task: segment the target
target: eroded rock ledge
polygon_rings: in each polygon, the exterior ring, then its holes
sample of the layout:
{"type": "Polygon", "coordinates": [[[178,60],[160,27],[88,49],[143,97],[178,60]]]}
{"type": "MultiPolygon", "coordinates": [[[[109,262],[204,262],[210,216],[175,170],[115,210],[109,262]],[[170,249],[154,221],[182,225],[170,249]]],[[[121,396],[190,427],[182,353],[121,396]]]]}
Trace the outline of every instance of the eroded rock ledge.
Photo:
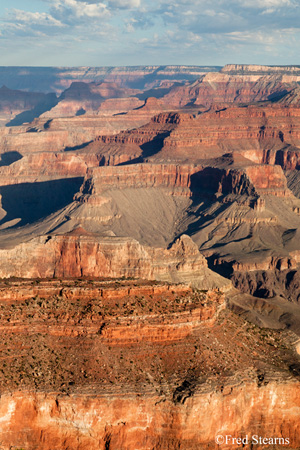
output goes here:
{"type": "Polygon", "coordinates": [[[129,280],[70,280],[13,280],[0,282],[0,308],[1,324],[0,345],[4,362],[0,370],[0,432],[2,449],[8,450],[12,447],[45,450],[88,450],[124,449],[129,450],[161,449],[178,450],[218,449],[214,435],[223,433],[237,437],[244,433],[289,438],[292,450],[299,448],[299,358],[295,350],[294,334],[262,329],[248,323],[225,308],[225,296],[217,291],[196,291],[185,286],[129,280]]]}

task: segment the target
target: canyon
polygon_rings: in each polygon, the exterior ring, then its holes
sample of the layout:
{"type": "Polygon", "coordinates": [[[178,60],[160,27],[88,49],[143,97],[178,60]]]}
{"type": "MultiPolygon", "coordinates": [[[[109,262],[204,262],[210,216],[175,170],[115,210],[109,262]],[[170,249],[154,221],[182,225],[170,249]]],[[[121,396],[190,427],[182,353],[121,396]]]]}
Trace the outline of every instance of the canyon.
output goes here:
{"type": "Polygon", "coordinates": [[[10,281],[0,286],[0,307],[2,323],[1,346],[5,363],[0,370],[1,396],[1,446],[6,450],[12,445],[18,448],[52,448],[101,449],[114,448],[131,449],[160,448],[179,449],[219,448],[215,442],[216,432],[236,436],[244,429],[249,435],[288,437],[292,448],[299,448],[298,426],[299,388],[298,376],[299,358],[295,353],[292,333],[283,334],[276,330],[265,330],[247,322],[226,308],[224,294],[214,291],[196,292],[184,285],[134,281],[119,279],[109,281],[93,278],[93,280],[65,280],[10,281]]]}
{"type": "MultiPolygon", "coordinates": [[[[11,87],[0,89],[0,326],[1,367],[0,372],[0,448],[34,450],[99,450],[180,450],[234,448],[214,441],[217,435],[234,437],[257,436],[290,440],[288,444],[254,445],[257,449],[299,448],[300,312],[299,308],[300,220],[300,150],[299,67],[228,65],[221,69],[189,66],[52,69],[32,92],[29,84],[40,78],[40,68],[0,68],[0,78],[13,74],[11,87]]],[[[254,448],[250,441],[243,448],[254,448]]]]}

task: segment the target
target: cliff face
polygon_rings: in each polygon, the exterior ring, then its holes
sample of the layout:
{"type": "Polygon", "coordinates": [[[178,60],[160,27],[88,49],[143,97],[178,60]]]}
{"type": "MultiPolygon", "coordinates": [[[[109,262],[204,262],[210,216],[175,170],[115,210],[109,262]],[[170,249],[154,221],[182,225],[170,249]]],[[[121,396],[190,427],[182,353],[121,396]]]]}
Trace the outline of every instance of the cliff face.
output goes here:
{"type": "MultiPolygon", "coordinates": [[[[28,122],[34,119],[36,116],[53,107],[57,104],[57,98],[55,94],[46,94],[39,92],[28,92],[10,89],[3,85],[0,89],[0,127],[8,123],[10,125],[18,125],[19,122],[18,116],[22,116],[24,122],[28,122]]],[[[19,121],[23,123],[22,120],[19,121]]]]}
{"type": "Polygon", "coordinates": [[[57,180],[69,178],[85,177],[88,167],[93,167],[99,165],[101,158],[97,155],[88,154],[82,155],[78,155],[71,152],[62,153],[46,152],[29,154],[9,165],[0,167],[0,186],[4,186],[25,183],[33,183],[53,180],[57,180]]]}
{"type": "Polygon", "coordinates": [[[130,277],[153,280],[159,280],[181,282],[186,282],[205,289],[219,287],[230,288],[230,282],[215,274],[208,269],[206,260],[199,252],[197,247],[188,236],[183,236],[168,250],[143,246],[133,239],[125,238],[97,238],[97,236],[89,235],[83,230],[78,230],[64,236],[46,237],[36,238],[29,242],[18,245],[12,249],[6,249],[0,250],[0,255],[3,262],[0,267],[0,277],[7,278],[14,276],[26,278],[64,277],[130,277]]]}
{"type": "Polygon", "coordinates": [[[219,72],[224,73],[236,74],[234,73],[243,74],[266,74],[264,73],[273,74],[283,74],[300,76],[300,66],[273,66],[257,65],[251,64],[247,65],[239,64],[226,64],[219,72]]]}
{"type": "Polygon", "coordinates": [[[111,189],[138,188],[169,188],[169,195],[181,195],[192,196],[206,191],[225,194],[245,194],[254,196],[259,194],[281,196],[293,196],[287,185],[287,181],[280,166],[276,165],[254,165],[229,169],[213,168],[184,164],[148,164],[133,164],[122,166],[101,167],[88,169],[86,177],[79,193],[75,198],[81,202],[88,202],[96,204],[97,195],[101,199],[101,194],[111,189]]]}
{"type": "MultiPolygon", "coordinates": [[[[5,419],[2,423],[3,437],[2,446],[7,450],[11,442],[25,446],[39,445],[39,449],[50,450],[54,447],[62,449],[70,448],[75,449],[103,450],[107,448],[133,450],[149,448],[167,448],[171,450],[196,450],[209,448],[216,449],[214,429],[226,436],[240,438],[240,430],[248,430],[242,437],[249,436],[248,442],[258,443],[259,436],[263,437],[268,436],[269,440],[264,442],[277,443],[276,448],[286,448],[278,443],[290,442],[289,448],[296,449],[299,445],[297,415],[294,410],[299,408],[299,383],[279,384],[272,383],[260,388],[253,384],[226,387],[226,393],[211,393],[209,403],[205,394],[196,395],[182,404],[176,405],[169,401],[160,402],[160,396],[144,397],[111,398],[108,396],[87,398],[81,395],[66,397],[53,394],[30,394],[18,393],[1,397],[1,411],[5,419]],[[228,411],[227,417],[223,411],[228,411]]],[[[255,446],[259,449],[265,448],[264,444],[255,446]]],[[[252,447],[244,444],[245,450],[252,447]]]]}
{"type": "Polygon", "coordinates": [[[82,201],[86,201],[90,200],[90,196],[96,196],[112,188],[116,189],[133,188],[170,188],[170,193],[176,192],[189,195],[188,189],[191,187],[191,176],[202,169],[194,165],[158,164],[129,164],[131,165],[93,168],[88,170],[84,183],[81,189],[83,195],[76,197],[82,201]]]}
{"type": "Polygon", "coordinates": [[[179,107],[192,104],[207,109],[211,104],[242,103],[247,103],[271,100],[277,98],[281,97],[296,87],[296,83],[297,79],[282,78],[281,74],[277,74],[257,75],[256,73],[246,72],[241,75],[229,74],[224,71],[221,73],[210,73],[203,76],[197,81],[181,87],[175,87],[162,99],[167,103],[179,107]]]}
{"type": "Polygon", "coordinates": [[[16,280],[0,283],[1,331],[0,342],[6,361],[0,372],[1,445],[6,450],[11,447],[47,450],[54,449],[124,449],[167,448],[171,450],[208,448],[217,449],[216,435],[249,436],[249,443],[243,447],[250,450],[252,435],[289,439],[291,449],[299,448],[298,424],[299,386],[297,367],[299,358],[292,348],[291,338],[282,332],[260,329],[226,310],[224,295],[217,291],[199,292],[182,285],[169,285],[132,280],[48,280],[28,281],[16,280]]]}
{"type": "Polygon", "coordinates": [[[63,92],[59,98],[58,104],[44,114],[43,117],[51,118],[56,117],[67,117],[87,114],[92,114],[98,111],[102,102],[106,99],[114,99],[130,97],[142,92],[136,89],[123,88],[119,85],[115,83],[110,83],[106,82],[100,83],[73,82],[70,87],[63,92]]]}
{"type": "MultiPolygon", "coordinates": [[[[3,449],[118,450],[203,450],[220,448],[214,436],[250,437],[244,448],[262,450],[267,446],[251,444],[251,435],[289,441],[289,449],[299,449],[299,320],[300,202],[299,175],[300,121],[295,73],[266,76],[251,71],[246,75],[222,73],[206,75],[196,82],[172,89],[172,82],[187,71],[190,77],[193,68],[155,67],[90,72],[100,77],[95,84],[75,83],[63,95],[57,108],[30,124],[1,130],[0,189],[0,347],[3,361],[0,370],[0,445],[3,449]],[[145,96],[129,88],[138,79],[160,98],[140,101],[145,96]],[[245,102],[266,100],[262,105],[228,106],[233,102],[245,102]],[[170,111],[172,94],[175,107],[193,103],[183,111],[170,111]],[[53,118],[52,113],[82,115],[53,118]],[[171,78],[161,84],[161,75],[171,78]],[[99,79],[104,75],[110,78],[109,82],[99,79]],[[122,95],[137,95],[121,100],[122,95]]],[[[90,75],[80,69],[68,72],[68,78],[88,80],[90,75]]],[[[269,441],[269,448],[288,448],[281,442],[269,441]]],[[[229,69],[246,72],[246,68],[229,69]]],[[[236,448],[233,443],[223,448],[236,448]]]]}
{"type": "Polygon", "coordinates": [[[277,141],[279,145],[283,142],[290,143],[298,143],[300,134],[298,129],[299,113],[298,109],[292,109],[278,107],[262,108],[253,107],[239,108],[227,108],[223,111],[215,111],[200,115],[198,118],[177,127],[165,141],[165,145],[183,147],[192,147],[198,144],[202,148],[219,145],[228,146],[227,148],[232,150],[244,149],[251,146],[253,147],[262,146],[264,142],[277,141]]]}
{"type": "Polygon", "coordinates": [[[114,136],[101,136],[90,146],[95,151],[106,153],[120,153],[126,151],[125,145],[134,149],[137,155],[139,146],[141,157],[147,160],[197,162],[231,153],[239,154],[254,162],[276,164],[280,163],[281,154],[276,151],[282,151],[288,161],[281,162],[284,169],[297,163],[297,147],[300,139],[299,110],[295,107],[284,107],[280,104],[267,107],[233,107],[210,111],[196,116],[189,113],[177,113],[165,112],[154,116],[148,124],[134,130],[126,131],[114,136]]]}

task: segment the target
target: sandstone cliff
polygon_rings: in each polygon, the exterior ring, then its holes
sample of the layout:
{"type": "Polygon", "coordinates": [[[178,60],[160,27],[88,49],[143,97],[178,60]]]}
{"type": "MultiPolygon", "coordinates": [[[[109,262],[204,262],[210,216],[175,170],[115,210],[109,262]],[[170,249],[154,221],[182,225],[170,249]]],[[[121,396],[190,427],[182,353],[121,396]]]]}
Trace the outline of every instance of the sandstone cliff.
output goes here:
{"type": "MultiPolygon", "coordinates": [[[[193,68],[155,67],[111,70],[109,82],[76,83],[66,92],[56,110],[57,114],[81,114],[74,117],[40,117],[29,125],[1,129],[0,190],[0,346],[3,360],[0,370],[0,445],[4,448],[80,450],[158,449],[181,450],[217,449],[216,434],[238,437],[243,433],[289,439],[291,449],[299,449],[299,314],[300,211],[299,164],[300,129],[295,70],[291,73],[260,74],[253,69],[247,74],[211,73],[192,83],[172,89],[172,82],[193,68]],[[138,80],[165,94],[164,99],[150,98],[142,104],[130,86],[138,80]],[[170,111],[171,93],[175,109],[193,101],[184,111],[170,111]],[[103,98],[133,94],[137,97],[109,100],[103,98]],[[171,77],[162,83],[160,76],[171,77]]],[[[88,76],[105,76],[96,69],[83,73],[80,69],[69,72],[68,77],[88,80],[88,76]]],[[[273,443],[273,448],[286,448],[273,443]]],[[[251,442],[243,447],[251,450],[251,442]]]]}
{"type": "MultiPolygon", "coordinates": [[[[238,437],[242,434],[285,438],[289,439],[291,450],[299,447],[298,425],[299,391],[299,357],[295,351],[295,336],[290,333],[260,329],[225,309],[225,297],[219,292],[197,292],[183,286],[120,280],[95,280],[72,280],[28,282],[16,280],[0,284],[1,330],[0,342],[6,362],[0,372],[1,445],[6,450],[14,446],[18,448],[49,450],[54,448],[79,450],[160,448],[174,450],[218,449],[215,439],[217,434],[238,437]]],[[[243,447],[250,450],[251,442],[243,447]]]]}
{"type": "Polygon", "coordinates": [[[199,252],[197,247],[188,236],[183,236],[168,250],[143,246],[133,239],[125,238],[103,238],[88,234],[83,230],[76,230],[66,235],[39,237],[10,249],[0,249],[1,260],[0,265],[0,278],[8,278],[13,276],[25,278],[66,277],[130,277],[153,280],[160,280],[178,282],[185,282],[201,289],[209,289],[219,287],[226,289],[231,286],[230,282],[209,270],[205,259],[199,252]]]}
{"type": "Polygon", "coordinates": [[[173,107],[181,107],[192,104],[205,110],[213,104],[244,103],[245,104],[270,100],[280,98],[297,86],[298,77],[289,79],[286,75],[285,78],[280,74],[265,74],[246,73],[242,75],[234,74],[228,74],[224,71],[223,73],[210,73],[203,76],[198,80],[185,86],[175,87],[166,95],[164,96],[163,101],[167,104],[175,105],[173,107]]]}
{"type": "Polygon", "coordinates": [[[266,74],[264,73],[273,74],[271,73],[280,74],[284,74],[300,76],[300,67],[291,65],[289,66],[269,66],[265,65],[243,64],[226,64],[220,71],[221,73],[240,74],[266,74]]]}

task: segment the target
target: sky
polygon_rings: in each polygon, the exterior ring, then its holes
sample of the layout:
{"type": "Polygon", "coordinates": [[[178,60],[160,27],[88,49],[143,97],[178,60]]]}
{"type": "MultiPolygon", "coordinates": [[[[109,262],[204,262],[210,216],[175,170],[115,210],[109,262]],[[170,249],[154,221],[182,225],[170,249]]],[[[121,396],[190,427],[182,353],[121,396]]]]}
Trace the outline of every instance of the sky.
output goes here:
{"type": "Polygon", "coordinates": [[[0,65],[31,66],[106,66],[159,65],[223,65],[228,64],[300,65],[299,51],[300,37],[300,0],[101,0],[0,0],[0,65]]]}

